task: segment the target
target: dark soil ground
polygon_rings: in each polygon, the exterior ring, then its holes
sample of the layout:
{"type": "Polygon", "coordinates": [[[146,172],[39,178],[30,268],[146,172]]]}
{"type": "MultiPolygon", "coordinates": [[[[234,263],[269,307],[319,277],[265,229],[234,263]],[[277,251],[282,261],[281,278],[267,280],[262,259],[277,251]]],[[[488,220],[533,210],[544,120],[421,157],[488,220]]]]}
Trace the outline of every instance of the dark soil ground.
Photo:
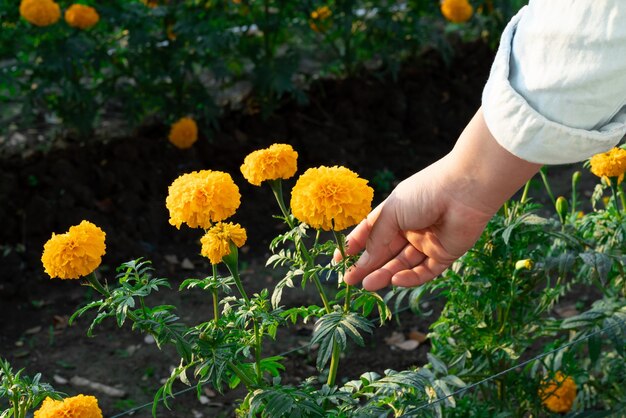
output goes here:
{"type": "MultiPolygon", "coordinates": [[[[107,321],[97,329],[94,338],[86,338],[87,317],[68,328],[66,319],[77,308],[90,300],[93,295],[75,281],[49,280],[40,263],[41,249],[53,232],[61,232],[85,218],[97,224],[107,233],[107,252],[100,270],[104,277],[111,279],[118,264],[140,256],[152,260],[159,276],[170,278],[174,288],[186,277],[202,277],[209,272],[209,263],[198,255],[198,231],[182,227],[180,231],[169,225],[165,201],[168,185],[182,173],[206,168],[231,172],[242,193],[242,204],[234,220],[248,229],[249,240],[241,257],[245,265],[244,278],[253,289],[275,284],[278,274],[262,267],[269,253],[268,242],[283,228],[270,214],[278,212],[269,189],[249,186],[238,171],[246,154],[275,142],[290,143],[299,153],[299,172],[316,165],[345,165],[371,181],[379,202],[395,183],[445,155],[480,104],[480,96],[492,59],[492,52],[483,44],[471,44],[458,51],[449,67],[434,53],[425,54],[419,62],[404,67],[397,81],[369,76],[356,79],[323,81],[313,85],[307,107],[288,102],[268,119],[237,113],[226,114],[220,122],[220,130],[211,141],[203,137],[191,150],[179,151],[166,141],[166,126],[152,126],[127,139],[104,143],[75,143],[66,149],[0,162],[0,354],[18,368],[26,367],[26,374],[43,373],[43,380],[70,394],[91,393],[98,397],[105,415],[109,417],[151,401],[161,382],[177,362],[175,353],[167,347],[163,353],[141,335],[107,321]],[[124,397],[115,397],[68,382],[74,375],[125,391],[124,397]]],[[[353,348],[340,363],[340,377],[345,380],[371,370],[381,373],[388,368],[399,370],[424,363],[428,342],[411,351],[393,349],[383,340],[393,332],[426,331],[432,318],[420,318],[405,312],[400,323],[394,323],[377,330],[364,349],[353,348]]],[[[171,411],[160,407],[159,417],[207,417],[232,415],[233,401],[243,394],[237,391],[224,396],[207,391],[202,403],[192,390],[174,399],[171,411]]],[[[197,323],[210,316],[209,296],[198,291],[162,292],[149,302],[175,304],[184,323],[197,323]]],[[[315,373],[313,354],[302,348],[287,355],[285,380],[290,383],[315,373]]],[[[282,353],[307,344],[311,329],[299,326],[283,330],[267,352],[282,353]]],[[[317,303],[314,293],[295,290],[286,293],[285,302],[293,305],[317,303]]],[[[133,416],[150,417],[150,408],[143,408],[133,416]]]]}

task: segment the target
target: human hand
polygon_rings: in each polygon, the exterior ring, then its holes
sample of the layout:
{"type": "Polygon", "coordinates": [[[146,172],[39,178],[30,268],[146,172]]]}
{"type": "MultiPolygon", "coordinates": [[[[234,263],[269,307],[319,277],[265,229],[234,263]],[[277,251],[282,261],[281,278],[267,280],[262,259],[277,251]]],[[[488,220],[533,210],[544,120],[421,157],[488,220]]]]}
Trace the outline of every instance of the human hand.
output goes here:
{"type": "MultiPolygon", "coordinates": [[[[344,278],[347,284],[353,285],[363,281],[363,287],[368,290],[376,290],[392,285],[408,287],[420,285],[438,276],[473,245],[494,213],[493,209],[482,206],[479,202],[472,202],[467,194],[457,189],[459,185],[445,181],[442,172],[448,162],[443,159],[402,182],[389,197],[368,215],[347,237],[347,255],[353,255],[366,250],[355,265],[349,270],[344,278]]],[[[336,262],[341,258],[339,254],[335,254],[336,262]]]]}
{"type": "MultiPolygon", "coordinates": [[[[448,155],[399,184],[389,197],[369,214],[347,237],[346,255],[354,255],[365,249],[356,264],[349,269],[344,278],[346,284],[353,285],[363,282],[364,289],[374,291],[392,284],[407,287],[420,285],[436,277],[474,245],[489,220],[506,200],[540,169],[541,165],[528,162],[513,155],[499,145],[489,131],[479,110],[460,137],[455,147],[448,155]]],[[[334,255],[334,262],[342,258],[337,250],[334,255]]]]}

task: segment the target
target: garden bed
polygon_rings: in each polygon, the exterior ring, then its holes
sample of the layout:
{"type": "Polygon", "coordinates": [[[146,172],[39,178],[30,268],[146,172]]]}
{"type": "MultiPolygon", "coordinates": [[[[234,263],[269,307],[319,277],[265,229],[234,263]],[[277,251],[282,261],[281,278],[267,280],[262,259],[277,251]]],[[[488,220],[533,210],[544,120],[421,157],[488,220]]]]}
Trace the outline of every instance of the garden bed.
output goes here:
{"type": "MultiPolygon", "coordinates": [[[[169,368],[176,365],[176,353],[168,348],[162,354],[150,340],[125,328],[119,332],[111,320],[97,329],[95,338],[84,337],[89,321],[81,319],[68,328],[66,318],[92,295],[72,281],[49,280],[40,263],[41,251],[52,232],[61,232],[87,218],[107,232],[107,252],[100,270],[105,278],[113,278],[115,265],[141,256],[153,262],[158,276],[168,277],[176,287],[186,277],[201,277],[210,271],[209,261],[199,256],[195,233],[184,226],[180,231],[169,225],[165,201],[168,185],[180,174],[194,170],[213,169],[231,172],[242,192],[242,205],[234,219],[248,229],[249,240],[240,257],[244,264],[243,279],[251,290],[273,285],[277,279],[262,267],[269,253],[268,243],[282,228],[269,214],[276,212],[269,189],[253,187],[244,181],[238,169],[247,153],[275,142],[290,143],[299,154],[299,173],[312,166],[340,164],[352,169],[368,180],[376,191],[375,202],[381,201],[397,182],[448,153],[458,136],[480,104],[480,95],[492,61],[492,51],[482,43],[464,44],[447,66],[436,53],[425,53],[418,62],[405,65],[396,81],[367,75],[352,79],[320,81],[311,87],[309,104],[302,107],[288,100],[270,118],[240,113],[228,113],[219,121],[220,129],[209,142],[204,132],[191,150],[178,150],[167,142],[167,126],[159,125],[143,128],[134,137],[107,142],[68,142],[66,148],[0,162],[0,216],[4,225],[0,233],[0,314],[3,319],[0,335],[0,353],[16,368],[25,367],[29,374],[40,372],[57,389],[72,394],[87,391],[70,379],[76,375],[124,391],[122,398],[95,391],[105,416],[111,416],[151,401],[163,378],[169,377],[169,368]]],[[[377,330],[364,349],[351,352],[341,361],[340,378],[354,378],[366,371],[400,370],[425,363],[428,342],[411,351],[393,348],[384,340],[394,332],[427,331],[431,318],[420,318],[406,312],[401,321],[377,330]]],[[[201,405],[191,391],[173,401],[174,412],[161,412],[158,416],[230,416],[233,399],[243,396],[241,391],[222,396],[207,390],[201,405]]],[[[184,322],[195,323],[210,314],[209,296],[199,291],[161,292],[156,301],[176,305],[184,322]]],[[[293,382],[314,373],[315,359],[304,347],[289,354],[283,382],[293,382]]],[[[268,351],[279,354],[307,345],[311,331],[310,327],[291,327],[280,332],[268,351]]],[[[314,293],[285,292],[284,304],[314,304],[314,293]]],[[[144,408],[133,416],[149,416],[150,408],[144,408]]],[[[567,184],[570,174],[564,174],[561,184],[567,184]]]]}

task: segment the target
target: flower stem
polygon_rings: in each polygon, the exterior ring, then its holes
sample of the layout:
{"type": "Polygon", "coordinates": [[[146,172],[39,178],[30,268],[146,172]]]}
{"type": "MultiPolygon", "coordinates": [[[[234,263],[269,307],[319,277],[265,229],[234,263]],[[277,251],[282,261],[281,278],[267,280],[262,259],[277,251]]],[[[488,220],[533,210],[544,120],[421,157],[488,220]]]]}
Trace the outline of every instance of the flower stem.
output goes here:
{"type": "MultiPolygon", "coordinates": [[[[211,291],[212,294],[213,306],[214,321],[216,324],[219,318],[219,308],[218,293],[218,289],[216,288],[212,288],[211,291]]],[[[217,266],[214,264],[212,264],[212,267],[213,277],[216,281],[217,279],[217,266]]]]}
{"type": "Polygon", "coordinates": [[[333,343],[333,349],[332,353],[330,366],[329,373],[327,381],[327,385],[330,387],[334,386],[336,378],[339,362],[340,353],[341,353],[339,345],[336,340],[333,343]]]}
{"type": "MultiPolygon", "coordinates": [[[[285,204],[282,189],[282,183],[280,179],[272,180],[268,182],[287,224],[290,229],[294,229],[295,225],[285,204]]],[[[312,274],[311,279],[315,285],[322,300],[325,309],[328,314],[332,311],[325,292],[317,274],[312,274]]],[[[308,267],[312,267],[314,264],[313,260],[305,244],[299,235],[296,234],[295,243],[298,249],[304,257],[308,267]]]]}
{"type": "MultiPolygon", "coordinates": [[[[610,178],[609,181],[611,190],[613,195],[614,205],[615,208],[617,213],[618,218],[621,222],[622,216],[622,214],[619,205],[617,201],[618,197],[617,184],[617,178],[610,178]]],[[[623,198],[622,200],[622,205],[623,203],[623,198]]]]}
{"type": "Polygon", "coordinates": [[[262,336],[259,329],[256,319],[253,324],[254,330],[253,328],[255,340],[255,361],[256,365],[257,381],[258,385],[262,384],[261,356],[261,351],[262,347],[261,346],[262,336]]]}
{"type": "MultiPolygon", "coordinates": [[[[345,275],[346,271],[346,255],[344,241],[340,235],[333,229],[333,235],[337,244],[339,250],[342,257],[343,268],[342,275],[345,275]]],[[[351,288],[348,284],[344,282],[346,288],[345,297],[344,308],[344,312],[348,312],[350,307],[351,288]]]]}
{"type": "Polygon", "coordinates": [[[556,207],[556,201],[554,197],[554,195],[548,181],[546,173],[546,169],[544,165],[539,171],[541,177],[545,188],[547,193],[551,200],[554,206],[556,207]]]}
{"type": "Polygon", "coordinates": [[[238,366],[233,363],[232,361],[228,361],[228,365],[235,374],[244,384],[247,389],[255,387],[254,382],[251,381],[244,372],[241,371],[238,366]]]}
{"type": "Polygon", "coordinates": [[[98,280],[96,276],[94,271],[89,274],[85,277],[91,287],[101,294],[106,297],[110,296],[110,292],[104,287],[102,285],[98,280]]]}
{"type": "Polygon", "coordinates": [[[522,204],[526,203],[530,186],[530,181],[531,180],[527,181],[523,190],[522,197],[521,195],[520,201],[522,204]]]}

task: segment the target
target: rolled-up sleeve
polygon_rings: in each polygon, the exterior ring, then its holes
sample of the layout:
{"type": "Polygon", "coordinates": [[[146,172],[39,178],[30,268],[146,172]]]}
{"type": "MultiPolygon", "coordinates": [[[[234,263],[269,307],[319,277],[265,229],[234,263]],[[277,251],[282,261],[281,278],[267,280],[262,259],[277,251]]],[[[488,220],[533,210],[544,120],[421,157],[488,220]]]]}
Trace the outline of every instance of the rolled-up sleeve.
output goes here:
{"type": "Polygon", "coordinates": [[[555,0],[545,1],[530,1],[509,23],[504,31],[482,98],[482,108],[487,125],[499,144],[516,156],[531,162],[543,164],[563,164],[581,161],[597,153],[604,152],[619,143],[626,133],[626,0],[588,1],[555,0]]]}

